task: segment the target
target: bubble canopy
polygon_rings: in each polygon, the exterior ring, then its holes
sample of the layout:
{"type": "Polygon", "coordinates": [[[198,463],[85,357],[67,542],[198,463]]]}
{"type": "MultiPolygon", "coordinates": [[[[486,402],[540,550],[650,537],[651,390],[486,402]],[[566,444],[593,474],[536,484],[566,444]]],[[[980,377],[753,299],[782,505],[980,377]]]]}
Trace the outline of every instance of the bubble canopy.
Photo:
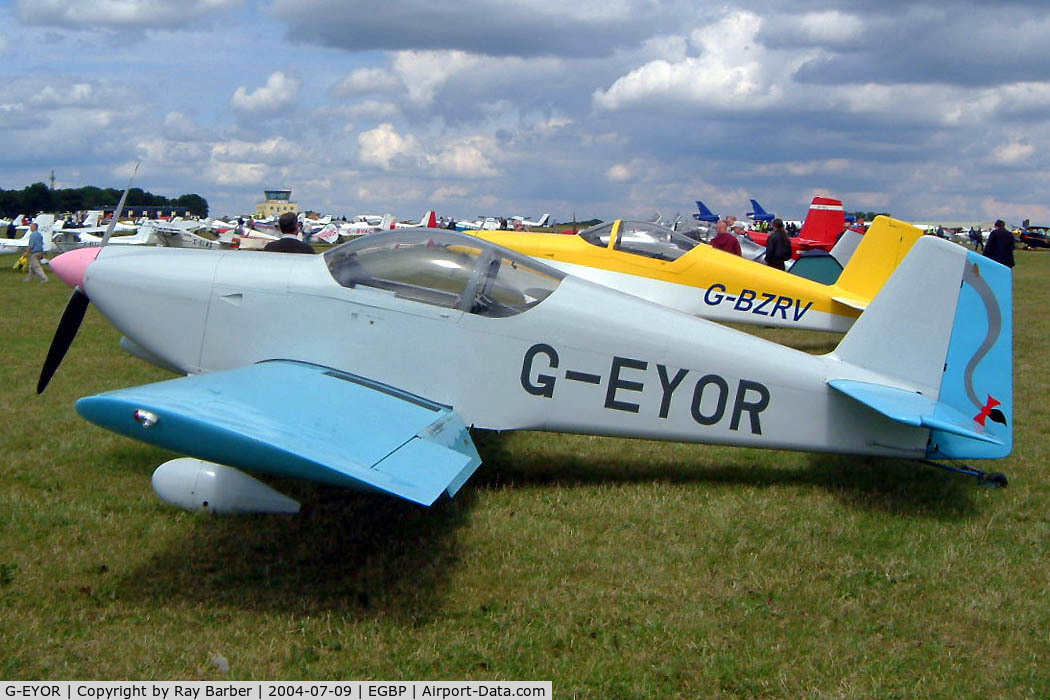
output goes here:
{"type": "Polygon", "coordinates": [[[390,291],[400,298],[488,317],[508,317],[527,311],[550,295],[564,278],[564,274],[531,259],[474,237],[439,229],[401,229],[395,231],[370,234],[331,249],[324,254],[329,272],[342,287],[353,288],[360,286],[390,291]]]}
{"type": "Polygon", "coordinates": [[[615,240],[614,249],[619,251],[667,261],[676,260],[697,245],[696,241],[665,227],[654,223],[628,220],[618,220],[610,223],[600,224],[580,232],[579,237],[591,244],[602,248],[609,247],[610,240],[615,240]]]}

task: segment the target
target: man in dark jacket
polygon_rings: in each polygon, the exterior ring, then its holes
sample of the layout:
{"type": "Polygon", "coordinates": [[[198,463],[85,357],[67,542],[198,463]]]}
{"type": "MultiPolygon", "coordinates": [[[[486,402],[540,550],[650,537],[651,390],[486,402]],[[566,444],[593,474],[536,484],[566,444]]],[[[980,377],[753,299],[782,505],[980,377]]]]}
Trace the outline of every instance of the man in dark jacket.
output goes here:
{"type": "Polygon", "coordinates": [[[779,218],[775,218],[772,223],[774,227],[767,240],[765,260],[767,265],[776,269],[785,270],[785,262],[792,257],[792,249],[790,240],[784,228],[783,221],[779,218]]]}
{"type": "Polygon", "coordinates": [[[298,239],[298,220],[295,214],[287,211],[278,218],[278,225],[283,237],[267,244],[263,249],[265,251],[292,253],[315,254],[314,250],[310,245],[298,239]]]}
{"type": "Polygon", "coordinates": [[[997,220],[993,229],[990,233],[984,248],[984,255],[1011,268],[1014,267],[1014,252],[1015,241],[1013,235],[1005,227],[1004,220],[997,220]]]}

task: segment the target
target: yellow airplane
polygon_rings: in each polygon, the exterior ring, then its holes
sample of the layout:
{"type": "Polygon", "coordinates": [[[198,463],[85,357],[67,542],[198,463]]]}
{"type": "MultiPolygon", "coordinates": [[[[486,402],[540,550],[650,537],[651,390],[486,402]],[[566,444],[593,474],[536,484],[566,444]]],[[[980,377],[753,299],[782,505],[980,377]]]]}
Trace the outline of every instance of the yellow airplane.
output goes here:
{"type": "Polygon", "coordinates": [[[884,216],[876,217],[835,283],[828,285],[780,271],[697,242],[661,226],[645,222],[618,220],[590,228],[575,235],[480,230],[464,232],[525,254],[568,273],[695,315],[713,320],[836,332],[847,331],[923,232],[912,225],[884,216]]]}

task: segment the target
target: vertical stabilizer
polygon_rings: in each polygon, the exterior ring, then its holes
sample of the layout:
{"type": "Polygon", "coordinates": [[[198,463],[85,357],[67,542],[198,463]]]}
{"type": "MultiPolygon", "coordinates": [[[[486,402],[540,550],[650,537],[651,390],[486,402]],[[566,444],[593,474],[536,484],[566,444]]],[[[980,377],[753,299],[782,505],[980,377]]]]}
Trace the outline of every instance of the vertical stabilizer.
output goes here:
{"type": "Polygon", "coordinates": [[[713,213],[702,201],[698,200],[696,202],[699,212],[693,214],[693,218],[697,220],[712,223],[717,222],[719,218],[717,214],[713,213]]]}
{"type": "Polygon", "coordinates": [[[858,244],[845,266],[836,284],[839,289],[852,296],[868,300],[873,299],[914,245],[923,235],[921,230],[907,223],[884,216],[878,216],[858,244]]]}
{"type": "Polygon", "coordinates": [[[940,459],[1000,458],[1008,455],[1012,448],[1012,282],[1010,269],[947,241],[927,236],[920,238],[884,287],[830,356],[870,373],[866,380],[829,378],[828,385],[896,421],[931,429],[927,456],[940,459]]]}
{"type": "Polygon", "coordinates": [[[837,238],[846,228],[844,209],[841,201],[830,197],[814,196],[799,234],[799,238],[830,246],[834,244],[837,238]]]}
{"type": "Polygon", "coordinates": [[[747,216],[756,222],[765,221],[772,221],[774,215],[768,212],[754,199],[749,199],[752,206],[752,211],[747,213],[747,216]]]}

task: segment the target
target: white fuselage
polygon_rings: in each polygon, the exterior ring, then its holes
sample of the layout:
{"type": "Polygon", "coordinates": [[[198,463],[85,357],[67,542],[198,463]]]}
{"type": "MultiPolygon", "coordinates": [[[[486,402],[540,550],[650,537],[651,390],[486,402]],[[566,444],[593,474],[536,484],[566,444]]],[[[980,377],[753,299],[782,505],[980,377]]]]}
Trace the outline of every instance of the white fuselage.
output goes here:
{"type": "Polygon", "coordinates": [[[408,300],[375,288],[340,286],[328,272],[324,256],[105,248],[87,270],[84,286],[91,300],[137,347],[188,374],[226,369],[278,358],[311,362],[367,377],[453,407],[468,425],[501,430],[528,429],[782,448],[917,457],[924,455],[929,430],[903,426],[877,414],[826,386],[829,377],[879,382],[880,376],[828,356],[816,357],[569,276],[545,300],[516,316],[493,318],[408,300]]]}

